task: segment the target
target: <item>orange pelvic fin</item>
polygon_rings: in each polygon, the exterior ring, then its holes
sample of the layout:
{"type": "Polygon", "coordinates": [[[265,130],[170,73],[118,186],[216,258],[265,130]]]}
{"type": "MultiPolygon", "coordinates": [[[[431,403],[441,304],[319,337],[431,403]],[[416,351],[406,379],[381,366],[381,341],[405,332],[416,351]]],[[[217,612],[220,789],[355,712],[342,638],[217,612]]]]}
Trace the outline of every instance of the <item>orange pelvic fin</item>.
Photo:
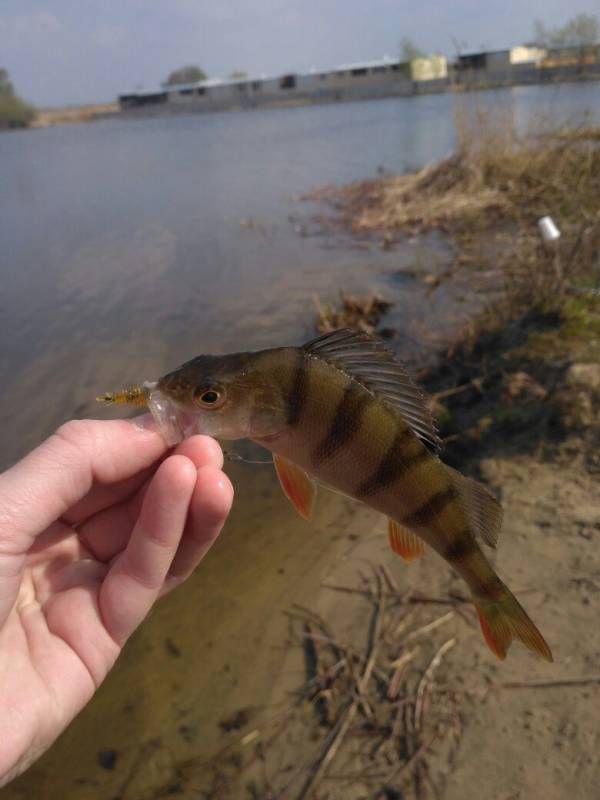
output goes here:
{"type": "Polygon", "coordinates": [[[424,544],[422,540],[409,530],[392,519],[388,519],[388,531],[390,547],[397,554],[407,561],[411,561],[424,554],[424,544]]]}
{"type": "Polygon", "coordinates": [[[519,639],[528,649],[542,657],[549,662],[553,662],[552,654],[542,635],[513,595],[504,585],[501,600],[474,600],[483,635],[490,649],[500,660],[504,659],[513,639],[519,639]]]}
{"type": "Polygon", "coordinates": [[[316,485],[306,472],[292,462],[281,456],[275,454],[273,458],[277,474],[284,492],[301,516],[309,522],[312,517],[316,496],[316,485]]]}

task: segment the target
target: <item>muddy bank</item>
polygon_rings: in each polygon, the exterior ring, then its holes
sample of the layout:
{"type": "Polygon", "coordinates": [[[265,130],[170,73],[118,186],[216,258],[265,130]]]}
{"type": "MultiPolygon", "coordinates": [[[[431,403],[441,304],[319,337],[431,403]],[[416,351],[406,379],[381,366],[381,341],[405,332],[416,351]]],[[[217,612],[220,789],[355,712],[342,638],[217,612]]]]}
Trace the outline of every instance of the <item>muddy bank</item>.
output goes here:
{"type": "Polygon", "coordinates": [[[598,495],[600,424],[595,411],[600,405],[600,300],[586,300],[584,318],[580,302],[562,318],[529,316],[485,342],[483,352],[472,342],[423,378],[433,395],[444,392],[446,459],[490,486],[503,501],[505,521],[498,551],[491,555],[500,575],[512,586],[553,647],[554,664],[543,663],[515,642],[505,662],[498,662],[486,648],[462,582],[433,553],[408,566],[389,551],[383,521],[374,519],[358,539],[346,541],[324,568],[320,585],[288,611],[287,654],[265,707],[250,720],[241,712],[230,718],[219,756],[210,762],[192,761],[180,766],[179,787],[182,796],[201,786],[205,798],[462,798],[594,797],[600,774],[596,705],[600,683],[600,633],[595,622],[600,593],[600,500],[598,495]]]}

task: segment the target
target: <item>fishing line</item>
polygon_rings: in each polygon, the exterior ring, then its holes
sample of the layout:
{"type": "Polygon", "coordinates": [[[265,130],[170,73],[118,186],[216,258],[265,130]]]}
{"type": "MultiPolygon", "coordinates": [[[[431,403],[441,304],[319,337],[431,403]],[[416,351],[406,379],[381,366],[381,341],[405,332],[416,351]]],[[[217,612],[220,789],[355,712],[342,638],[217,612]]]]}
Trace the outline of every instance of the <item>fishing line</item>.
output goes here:
{"type": "Polygon", "coordinates": [[[260,460],[251,460],[244,457],[237,453],[229,451],[223,451],[224,458],[228,461],[236,461],[250,464],[263,465],[272,465],[273,463],[272,459],[260,460]]]}

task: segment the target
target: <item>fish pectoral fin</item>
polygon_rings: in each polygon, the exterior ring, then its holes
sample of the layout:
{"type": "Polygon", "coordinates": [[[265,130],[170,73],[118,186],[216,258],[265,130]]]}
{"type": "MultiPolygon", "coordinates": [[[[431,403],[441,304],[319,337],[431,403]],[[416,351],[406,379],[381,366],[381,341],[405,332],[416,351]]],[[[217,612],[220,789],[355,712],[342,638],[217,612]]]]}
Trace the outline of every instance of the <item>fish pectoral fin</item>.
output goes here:
{"type": "Polygon", "coordinates": [[[392,519],[388,519],[388,531],[390,547],[397,554],[407,561],[411,561],[424,554],[424,544],[422,540],[409,530],[392,519]]]}
{"type": "Polygon", "coordinates": [[[273,459],[277,474],[284,492],[300,515],[309,522],[312,517],[317,491],[315,483],[306,472],[292,462],[281,456],[274,454],[273,459]]]}
{"type": "Polygon", "coordinates": [[[493,495],[484,485],[473,479],[465,476],[447,465],[444,465],[455,488],[458,492],[463,509],[471,525],[472,532],[491,547],[496,548],[502,523],[503,510],[500,504],[493,495]]]}

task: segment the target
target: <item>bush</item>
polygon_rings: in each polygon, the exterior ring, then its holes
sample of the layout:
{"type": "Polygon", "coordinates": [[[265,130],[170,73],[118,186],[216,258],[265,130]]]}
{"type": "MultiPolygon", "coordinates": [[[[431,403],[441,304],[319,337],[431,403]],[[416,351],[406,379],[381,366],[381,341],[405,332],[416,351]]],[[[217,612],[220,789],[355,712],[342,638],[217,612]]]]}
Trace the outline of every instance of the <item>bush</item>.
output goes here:
{"type": "Polygon", "coordinates": [[[0,129],[24,127],[28,126],[35,116],[36,112],[34,108],[22,100],[16,95],[8,73],[5,69],[0,69],[0,129]]]}
{"type": "Polygon", "coordinates": [[[35,108],[14,95],[4,95],[0,94],[0,129],[6,129],[26,127],[29,125],[36,115],[35,108]]]}

